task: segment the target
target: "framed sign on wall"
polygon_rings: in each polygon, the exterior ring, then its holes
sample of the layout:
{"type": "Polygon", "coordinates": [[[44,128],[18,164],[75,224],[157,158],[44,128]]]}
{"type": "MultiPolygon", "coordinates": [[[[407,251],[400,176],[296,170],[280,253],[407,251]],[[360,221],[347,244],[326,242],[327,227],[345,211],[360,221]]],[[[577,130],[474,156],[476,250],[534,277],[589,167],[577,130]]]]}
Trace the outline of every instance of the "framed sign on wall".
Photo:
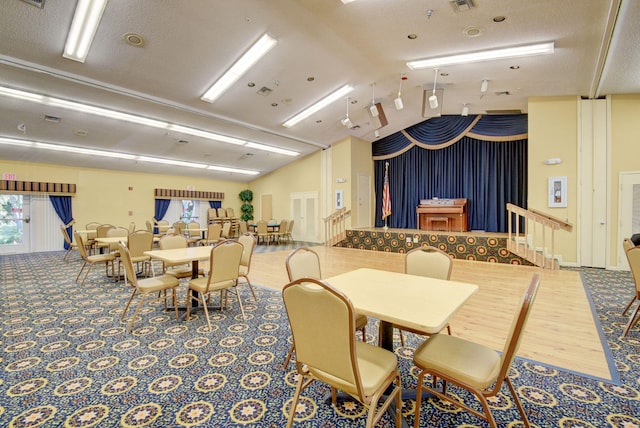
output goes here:
{"type": "Polygon", "coordinates": [[[336,209],[340,209],[344,207],[344,203],[343,190],[336,190],[335,197],[335,207],[336,209]]]}
{"type": "Polygon", "coordinates": [[[567,207],[567,179],[566,175],[561,177],[549,177],[548,190],[548,205],[550,208],[563,207],[567,207]]]}

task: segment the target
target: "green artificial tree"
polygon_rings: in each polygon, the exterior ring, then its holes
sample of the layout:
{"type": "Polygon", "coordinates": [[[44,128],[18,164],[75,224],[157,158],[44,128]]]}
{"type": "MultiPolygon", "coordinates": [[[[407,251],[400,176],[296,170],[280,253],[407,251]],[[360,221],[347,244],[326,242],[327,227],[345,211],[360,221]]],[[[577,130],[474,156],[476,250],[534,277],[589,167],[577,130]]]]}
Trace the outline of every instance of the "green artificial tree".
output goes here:
{"type": "Polygon", "coordinates": [[[253,213],[254,209],[251,203],[253,199],[253,192],[248,189],[239,192],[239,197],[243,203],[242,204],[241,209],[242,213],[241,218],[244,222],[245,221],[253,220],[253,213]]]}

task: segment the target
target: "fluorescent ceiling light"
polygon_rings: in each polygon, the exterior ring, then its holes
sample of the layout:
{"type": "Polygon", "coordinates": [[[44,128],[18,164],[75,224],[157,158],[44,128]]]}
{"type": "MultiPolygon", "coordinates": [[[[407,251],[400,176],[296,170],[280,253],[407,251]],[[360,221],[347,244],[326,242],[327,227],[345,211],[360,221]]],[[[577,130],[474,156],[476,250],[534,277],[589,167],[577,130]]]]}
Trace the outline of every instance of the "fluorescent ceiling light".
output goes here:
{"type": "Polygon", "coordinates": [[[0,94],[8,97],[76,111],[113,119],[134,123],[155,128],[166,129],[170,131],[191,135],[229,144],[246,146],[260,150],[279,153],[291,156],[299,156],[298,152],[282,149],[245,140],[225,135],[185,126],[136,115],[94,106],[77,102],[56,98],[0,86],[0,94]]]}
{"type": "Polygon", "coordinates": [[[344,96],[353,90],[353,87],[349,85],[346,85],[341,88],[294,116],[283,123],[282,126],[288,128],[292,127],[301,121],[327,106],[336,100],[344,96]]]}
{"type": "Polygon", "coordinates": [[[139,161],[192,168],[216,170],[222,172],[229,172],[248,175],[257,175],[261,172],[252,170],[246,170],[188,162],[168,159],[158,158],[122,153],[99,150],[70,146],[46,143],[35,141],[15,139],[13,138],[0,137],[0,145],[16,146],[26,148],[47,150],[65,152],[69,153],[121,159],[139,161]]]}
{"type": "Polygon", "coordinates": [[[63,53],[63,57],[80,62],[84,63],[88,54],[90,47],[108,0],[78,0],[72,23],[67,38],[63,53]]]}
{"type": "Polygon", "coordinates": [[[260,59],[275,46],[277,40],[267,34],[264,34],[228,71],[209,88],[201,98],[201,100],[212,103],[244,74],[260,59]]]}
{"type": "Polygon", "coordinates": [[[251,142],[247,142],[246,147],[258,149],[275,153],[291,156],[298,156],[299,154],[298,152],[271,146],[267,146],[262,144],[251,142]]]}
{"type": "Polygon", "coordinates": [[[447,56],[443,57],[411,61],[407,62],[407,66],[412,70],[417,69],[436,67],[451,65],[471,63],[492,60],[544,54],[549,54],[554,52],[554,42],[553,42],[516,47],[506,48],[477,52],[447,56]]]}
{"type": "Polygon", "coordinates": [[[244,170],[240,169],[232,168],[217,166],[208,166],[208,169],[213,170],[224,172],[236,173],[248,175],[256,175],[260,173],[258,171],[244,170]]]}

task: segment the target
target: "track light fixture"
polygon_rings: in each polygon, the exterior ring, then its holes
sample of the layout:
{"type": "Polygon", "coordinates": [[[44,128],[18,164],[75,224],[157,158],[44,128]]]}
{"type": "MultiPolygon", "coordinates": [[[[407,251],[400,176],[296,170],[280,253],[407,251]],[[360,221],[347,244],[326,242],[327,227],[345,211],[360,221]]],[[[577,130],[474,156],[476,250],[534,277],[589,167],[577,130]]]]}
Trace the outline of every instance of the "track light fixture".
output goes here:
{"type": "Polygon", "coordinates": [[[488,80],[484,79],[481,84],[481,90],[480,88],[481,94],[481,99],[487,91],[488,89],[488,80]]]}
{"type": "Polygon", "coordinates": [[[372,85],[372,104],[369,108],[370,112],[372,117],[377,117],[379,114],[378,109],[376,105],[375,98],[375,81],[372,85]]]}
{"type": "Polygon", "coordinates": [[[401,97],[402,85],[402,81],[407,79],[405,75],[401,73],[400,85],[399,86],[398,95],[396,99],[394,99],[394,103],[397,110],[402,110],[403,108],[403,102],[401,97]]]}
{"type": "Polygon", "coordinates": [[[347,107],[346,112],[346,116],[341,121],[342,125],[348,128],[352,128],[353,127],[353,123],[351,121],[349,117],[349,106],[350,100],[349,102],[349,97],[346,97],[347,107]]]}
{"type": "Polygon", "coordinates": [[[468,116],[469,112],[469,109],[467,103],[464,103],[461,114],[461,116],[468,116]]]}
{"type": "Polygon", "coordinates": [[[429,98],[429,104],[431,109],[435,109],[438,108],[438,102],[437,97],[435,94],[436,88],[436,84],[437,76],[439,69],[435,68],[437,69],[434,69],[434,79],[433,90],[432,94],[429,98]]]}

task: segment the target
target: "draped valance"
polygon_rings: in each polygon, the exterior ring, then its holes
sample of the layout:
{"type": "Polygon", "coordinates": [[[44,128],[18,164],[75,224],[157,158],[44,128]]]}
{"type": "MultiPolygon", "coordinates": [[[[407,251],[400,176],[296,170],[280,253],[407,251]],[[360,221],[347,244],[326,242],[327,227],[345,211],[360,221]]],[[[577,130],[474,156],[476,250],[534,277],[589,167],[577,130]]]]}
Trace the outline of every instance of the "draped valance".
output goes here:
{"type": "Polygon", "coordinates": [[[384,160],[400,155],[415,146],[433,150],[440,149],[452,145],[464,137],[468,137],[485,141],[491,141],[495,142],[523,140],[528,138],[528,121],[526,113],[519,115],[480,115],[463,117],[456,115],[447,115],[430,119],[374,142],[372,146],[373,160],[384,160]]]}
{"type": "Polygon", "coordinates": [[[75,196],[76,190],[76,185],[68,183],[40,182],[9,180],[0,180],[0,193],[11,193],[34,194],[64,195],[75,196]]]}
{"type": "Polygon", "coordinates": [[[161,189],[155,188],[155,199],[196,199],[212,201],[220,201],[224,200],[224,192],[198,191],[185,190],[175,189],[161,189]]]}

